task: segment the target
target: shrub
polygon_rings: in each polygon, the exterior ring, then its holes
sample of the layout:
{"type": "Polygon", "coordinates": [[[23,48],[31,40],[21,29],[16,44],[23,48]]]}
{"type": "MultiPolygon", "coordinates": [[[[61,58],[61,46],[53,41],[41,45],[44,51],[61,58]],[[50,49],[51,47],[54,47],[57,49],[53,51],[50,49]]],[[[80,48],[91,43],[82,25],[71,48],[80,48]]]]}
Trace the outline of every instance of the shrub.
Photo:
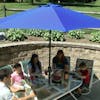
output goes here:
{"type": "MultiPolygon", "coordinates": [[[[6,32],[7,33],[6,36],[8,40],[13,41],[22,41],[27,38],[25,37],[28,36],[33,36],[38,37],[42,37],[46,40],[50,40],[49,39],[50,34],[49,31],[45,30],[35,29],[25,30],[27,29],[23,30],[15,29],[11,29],[6,32]]],[[[56,31],[52,31],[51,34],[51,40],[56,41],[64,41],[65,40],[64,35],[63,33],[56,31]]]]}
{"type": "MultiPolygon", "coordinates": [[[[64,41],[65,40],[64,35],[63,33],[56,31],[52,31],[51,34],[51,40],[56,41],[64,41]]],[[[49,40],[49,35],[50,35],[49,31],[47,32],[45,32],[44,37],[44,39],[49,40]]]]}
{"type": "Polygon", "coordinates": [[[96,42],[100,43],[100,31],[96,31],[98,32],[92,32],[91,35],[93,36],[90,37],[90,41],[95,42],[96,42]]]}
{"type": "Polygon", "coordinates": [[[68,36],[71,38],[80,39],[84,38],[84,36],[85,32],[80,30],[73,30],[75,31],[70,31],[68,32],[68,36]]]}
{"type": "MultiPolygon", "coordinates": [[[[23,30],[23,32],[27,35],[39,37],[43,37],[45,40],[49,40],[49,35],[50,35],[49,31],[45,30],[36,29],[32,30],[23,30]]],[[[65,39],[63,33],[56,31],[52,31],[51,34],[51,40],[56,41],[64,41],[65,39]]]]}
{"type": "Polygon", "coordinates": [[[31,36],[42,37],[44,33],[43,34],[43,30],[36,29],[38,30],[35,29],[33,30],[31,30],[30,33],[31,36]]]}
{"type": "Polygon", "coordinates": [[[9,29],[6,33],[6,38],[11,41],[22,41],[26,39],[27,38],[23,32],[22,30],[18,29],[9,29]]]}
{"type": "Polygon", "coordinates": [[[71,2],[73,3],[77,0],[61,0],[59,1],[66,2],[71,2]]]}
{"type": "Polygon", "coordinates": [[[45,2],[43,3],[47,2],[46,3],[50,1],[48,0],[35,0],[38,2],[43,2],[41,3],[45,2]]]}

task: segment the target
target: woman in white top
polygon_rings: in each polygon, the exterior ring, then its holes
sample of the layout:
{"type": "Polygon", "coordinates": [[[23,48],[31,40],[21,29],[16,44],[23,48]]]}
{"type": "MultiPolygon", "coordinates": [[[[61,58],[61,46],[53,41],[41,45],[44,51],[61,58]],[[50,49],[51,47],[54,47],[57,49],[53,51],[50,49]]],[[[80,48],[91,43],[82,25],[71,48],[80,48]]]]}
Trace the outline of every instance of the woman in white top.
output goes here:
{"type": "Polygon", "coordinates": [[[31,80],[33,80],[38,76],[36,75],[42,74],[41,62],[40,62],[37,54],[32,54],[31,60],[29,61],[28,66],[28,70],[31,80]]]}

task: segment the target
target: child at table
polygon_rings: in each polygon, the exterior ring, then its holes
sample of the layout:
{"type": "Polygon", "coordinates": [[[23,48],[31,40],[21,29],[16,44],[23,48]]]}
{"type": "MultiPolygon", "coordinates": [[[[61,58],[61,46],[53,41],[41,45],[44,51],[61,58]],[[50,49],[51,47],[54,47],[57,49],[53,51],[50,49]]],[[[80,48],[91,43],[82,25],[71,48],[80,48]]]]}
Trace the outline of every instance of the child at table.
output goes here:
{"type": "Polygon", "coordinates": [[[24,89],[23,83],[22,82],[24,79],[25,78],[21,68],[21,65],[18,63],[16,63],[13,68],[14,70],[14,71],[11,75],[11,85],[15,87],[16,88],[24,89]]]}
{"type": "Polygon", "coordinates": [[[79,70],[78,71],[81,76],[82,80],[83,78],[83,83],[79,89],[78,90],[81,95],[82,92],[82,88],[87,87],[89,86],[90,78],[90,76],[87,65],[85,64],[87,63],[81,62],[79,65],[79,70]]]}
{"type": "MultiPolygon", "coordinates": [[[[0,72],[0,90],[1,88],[0,96],[0,100],[31,100],[29,99],[34,100],[38,100],[38,99],[35,93],[34,92],[33,90],[29,95],[24,95],[22,96],[21,94],[21,97],[16,97],[18,96],[13,93],[14,91],[15,93],[15,88],[13,91],[13,89],[10,85],[11,81],[10,80],[10,76],[11,76],[8,69],[1,69],[0,72]],[[9,84],[9,85],[8,86],[8,84],[9,84]]],[[[17,92],[17,91],[16,90],[16,92],[17,92]]]]}

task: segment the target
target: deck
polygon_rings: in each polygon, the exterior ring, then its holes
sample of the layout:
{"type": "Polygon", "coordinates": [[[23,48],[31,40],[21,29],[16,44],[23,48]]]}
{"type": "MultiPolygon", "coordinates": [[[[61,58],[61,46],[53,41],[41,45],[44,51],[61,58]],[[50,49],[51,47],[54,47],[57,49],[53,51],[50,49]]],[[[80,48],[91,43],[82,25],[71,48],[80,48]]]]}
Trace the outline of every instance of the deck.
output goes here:
{"type": "MultiPolygon", "coordinates": [[[[93,84],[90,94],[86,95],[83,95],[77,99],[80,100],[100,100],[100,80],[98,81],[97,82],[93,84]]],[[[62,98],[58,100],[74,100],[70,95],[69,96],[65,96],[62,98]]]]}

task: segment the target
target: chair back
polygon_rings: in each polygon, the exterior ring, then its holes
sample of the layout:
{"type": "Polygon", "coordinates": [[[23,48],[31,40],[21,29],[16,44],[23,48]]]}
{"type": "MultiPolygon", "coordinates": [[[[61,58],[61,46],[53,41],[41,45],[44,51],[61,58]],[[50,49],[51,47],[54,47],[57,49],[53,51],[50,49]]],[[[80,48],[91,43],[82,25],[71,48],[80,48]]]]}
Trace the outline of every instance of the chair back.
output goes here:
{"type": "MultiPolygon", "coordinates": [[[[59,72],[59,74],[61,74],[59,77],[58,73],[56,75],[54,74],[56,73],[55,71],[52,75],[52,82],[55,83],[63,83],[64,79],[64,73],[63,69],[59,69],[59,71],[56,71],[59,72]]],[[[68,67],[69,72],[70,70],[70,56],[65,56],[65,58],[67,59],[68,67]]],[[[69,81],[69,76],[68,79],[69,81]]]]}
{"type": "Polygon", "coordinates": [[[65,56],[66,60],[67,58],[69,70],[70,72],[70,56],[65,56]]]}
{"type": "Polygon", "coordinates": [[[12,73],[13,72],[12,67],[11,65],[4,65],[6,66],[2,66],[1,65],[0,70],[6,70],[10,73],[12,73]]]}
{"type": "Polygon", "coordinates": [[[24,74],[24,75],[28,75],[28,64],[29,60],[25,60],[18,62],[21,64],[22,70],[24,74]]]}
{"type": "Polygon", "coordinates": [[[87,88],[91,88],[92,87],[93,75],[93,65],[94,61],[93,60],[83,59],[78,58],[76,62],[76,68],[75,66],[76,72],[79,68],[80,63],[84,62],[88,68],[89,74],[90,74],[90,78],[89,87],[87,88]]]}

